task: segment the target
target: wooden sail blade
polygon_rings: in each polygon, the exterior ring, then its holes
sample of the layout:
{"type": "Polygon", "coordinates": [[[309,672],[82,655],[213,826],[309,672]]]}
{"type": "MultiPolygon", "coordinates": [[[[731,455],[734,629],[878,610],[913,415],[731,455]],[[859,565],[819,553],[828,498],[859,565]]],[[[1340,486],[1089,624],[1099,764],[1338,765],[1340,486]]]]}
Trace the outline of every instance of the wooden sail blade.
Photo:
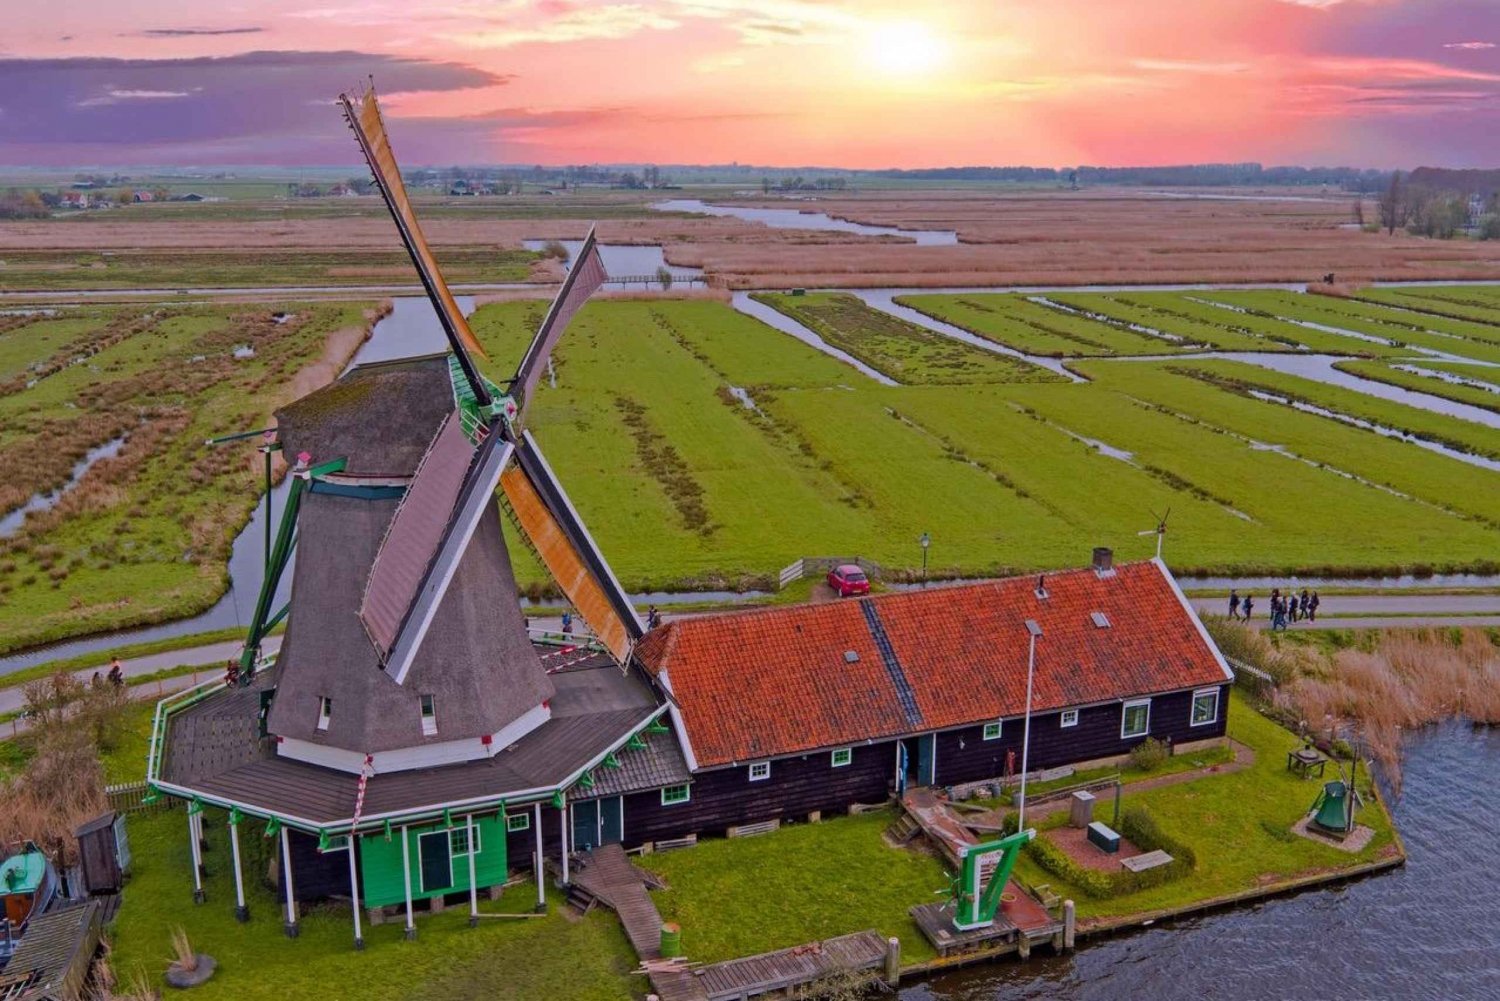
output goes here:
{"type": "Polygon", "coordinates": [[[404,683],[417,652],[448,589],[460,561],[484,514],[494,502],[494,493],[501,476],[514,451],[514,446],[493,430],[479,448],[464,480],[457,500],[444,528],[439,546],[401,623],[385,665],[390,676],[399,684],[404,683]]]}
{"type": "Polygon", "coordinates": [[[529,434],[525,434],[517,449],[517,461],[501,475],[500,486],[519,523],[554,580],[598,638],[622,664],[626,661],[635,642],[643,633],[642,625],[627,597],[529,434]]]}
{"type": "Polygon", "coordinates": [[[389,654],[403,621],[438,550],[475,453],[456,413],[445,419],[424,456],[390,524],[373,563],[359,611],[361,622],[383,658],[389,654]]]}
{"type": "Polygon", "coordinates": [[[492,401],[470,356],[487,357],[446,283],[414,212],[391,147],[372,85],[357,99],[341,93],[339,100],[408,252],[437,313],[446,335],[479,402],[485,406],[492,401]]]}
{"type": "Polygon", "coordinates": [[[522,416],[530,403],[542,372],[546,369],[551,352],[572,318],[608,278],[592,226],[547,314],[519,364],[511,390],[518,402],[522,416]]]}

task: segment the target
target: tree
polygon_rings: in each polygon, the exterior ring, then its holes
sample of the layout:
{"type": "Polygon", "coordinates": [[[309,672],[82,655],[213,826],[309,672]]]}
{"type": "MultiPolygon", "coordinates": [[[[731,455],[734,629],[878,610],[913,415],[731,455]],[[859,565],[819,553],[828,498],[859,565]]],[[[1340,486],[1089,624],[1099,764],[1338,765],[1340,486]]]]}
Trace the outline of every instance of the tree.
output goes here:
{"type": "Polygon", "coordinates": [[[672,286],[674,278],[673,274],[667,266],[663,265],[658,267],[655,273],[664,290],[669,290],[672,286]]]}
{"type": "Polygon", "coordinates": [[[1354,223],[1363,230],[1365,224],[1365,215],[1363,198],[1356,198],[1352,207],[1352,218],[1354,223]]]}
{"type": "Polygon", "coordinates": [[[1397,228],[1406,225],[1409,212],[1409,207],[1405,190],[1402,185],[1402,176],[1400,170],[1393,173],[1387,189],[1381,196],[1378,203],[1380,223],[1386,230],[1388,235],[1393,235],[1397,228]]]}

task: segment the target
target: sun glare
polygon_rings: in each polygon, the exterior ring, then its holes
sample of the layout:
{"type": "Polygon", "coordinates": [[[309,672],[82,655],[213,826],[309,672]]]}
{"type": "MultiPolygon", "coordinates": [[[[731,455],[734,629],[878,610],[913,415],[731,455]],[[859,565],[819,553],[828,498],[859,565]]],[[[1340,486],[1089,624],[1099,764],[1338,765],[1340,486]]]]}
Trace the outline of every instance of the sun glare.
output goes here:
{"type": "Polygon", "coordinates": [[[866,54],[871,64],[881,71],[894,76],[918,76],[930,73],[945,61],[948,53],[945,41],[933,32],[929,26],[918,21],[902,20],[881,22],[870,27],[866,43],[866,54]]]}

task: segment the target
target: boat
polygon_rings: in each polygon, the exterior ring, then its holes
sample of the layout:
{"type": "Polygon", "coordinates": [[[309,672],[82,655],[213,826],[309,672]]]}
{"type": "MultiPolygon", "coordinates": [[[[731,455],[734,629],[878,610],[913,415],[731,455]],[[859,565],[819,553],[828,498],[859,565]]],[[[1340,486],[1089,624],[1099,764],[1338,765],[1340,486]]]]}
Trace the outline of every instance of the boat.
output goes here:
{"type": "Polygon", "coordinates": [[[14,953],[31,919],[43,913],[53,901],[58,889],[58,878],[55,868],[35,843],[27,842],[23,849],[0,862],[0,970],[4,967],[14,953]]]}

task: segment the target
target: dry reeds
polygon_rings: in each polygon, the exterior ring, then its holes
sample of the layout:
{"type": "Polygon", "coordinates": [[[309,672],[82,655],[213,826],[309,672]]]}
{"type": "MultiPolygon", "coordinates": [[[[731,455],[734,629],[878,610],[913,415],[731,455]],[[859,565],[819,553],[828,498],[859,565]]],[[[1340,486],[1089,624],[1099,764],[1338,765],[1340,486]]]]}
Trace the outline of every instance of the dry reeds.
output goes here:
{"type": "Polygon", "coordinates": [[[1449,718],[1463,718],[1479,724],[1500,725],[1500,651],[1485,632],[1476,628],[1450,631],[1419,629],[1387,631],[1372,650],[1343,650],[1333,655],[1323,672],[1299,675],[1277,689],[1273,704],[1296,715],[1312,733],[1322,733],[1332,740],[1353,725],[1361,736],[1367,754],[1380,763],[1395,789],[1400,787],[1400,751],[1404,732],[1449,718]]]}
{"type": "Polygon", "coordinates": [[[170,959],[169,964],[170,968],[186,973],[191,973],[197,971],[199,964],[198,955],[192,946],[185,928],[178,926],[172,930],[170,939],[173,955],[170,959]]]}

